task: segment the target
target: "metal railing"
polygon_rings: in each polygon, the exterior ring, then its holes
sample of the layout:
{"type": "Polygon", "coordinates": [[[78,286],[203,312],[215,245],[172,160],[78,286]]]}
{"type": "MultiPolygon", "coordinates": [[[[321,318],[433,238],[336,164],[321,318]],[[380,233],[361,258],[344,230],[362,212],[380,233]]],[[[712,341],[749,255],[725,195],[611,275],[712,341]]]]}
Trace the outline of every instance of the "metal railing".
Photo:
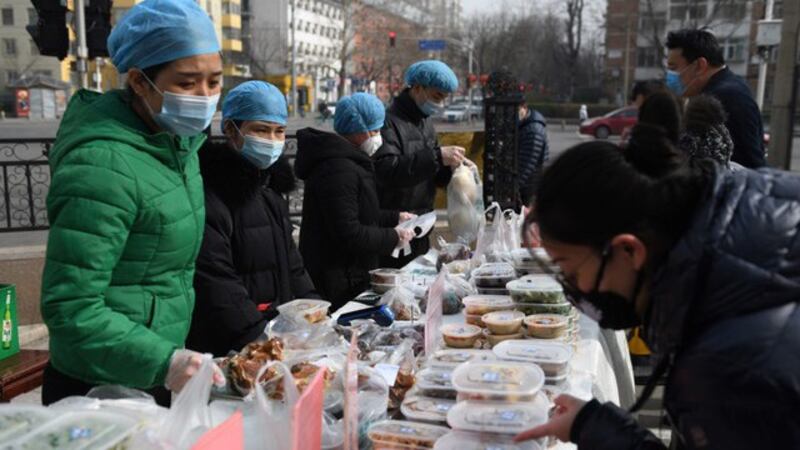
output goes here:
{"type": "MultiPolygon", "coordinates": [[[[45,230],[49,228],[46,206],[46,201],[51,179],[47,156],[54,143],[54,138],[46,139],[0,139],[0,232],[45,230]]],[[[287,196],[291,220],[298,225],[302,214],[303,190],[302,181],[297,180],[297,189],[287,196]]],[[[296,136],[288,136],[285,153],[293,167],[296,153],[296,136]]],[[[215,136],[211,141],[218,142],[224,141],[223,137],[215,136]]]]}

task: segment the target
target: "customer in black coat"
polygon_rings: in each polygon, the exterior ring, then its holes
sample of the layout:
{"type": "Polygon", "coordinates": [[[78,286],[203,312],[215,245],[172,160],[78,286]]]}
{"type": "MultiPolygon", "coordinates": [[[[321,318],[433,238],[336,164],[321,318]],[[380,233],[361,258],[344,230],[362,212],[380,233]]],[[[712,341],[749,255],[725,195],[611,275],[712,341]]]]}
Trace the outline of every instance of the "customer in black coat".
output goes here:
{"type": "Polygon", "coordinates": [[[298,132],[298,150],[295,167],[298,177],[304,181],[303,217],[300,238],[300,249],[311,276],[324,298],[339,307],[370,287],[369,271],[379,267],[379,256],[389,256],[394,249],[411,240],[413,231],[395,229],[399,222],[411,218],[409,214],[380,208],[376,190],[374,168],[370,157],[381,145],[380,129],[384,120],[383,106],[377,98],[369,94],[358,93],[338,101],[334,122],[336,134],[308,128],[298,132]]]}
{"type": "Polygon", "coordinates": [[[518,143],[519,189],[521,199],[524,205],[529,205],[544,166],[549,158],[549,146],[545,118],[537,111],[530,108],[523,102],[519,108],[518,143]]]}
{"type": "Polygon", "coordinates": [[[269,135],[273,146],[285,140],[285,101],[278,90],[261,82],[249,82],[239,86],[228,94],[223,105],[223,129],[229,141],[223,144],[206,144],[199,153],[205,191],[206,222],[203,242],[198,256],[194,285],[196,300],[192,323],[186,345],[190,349],[222,356],[262,337],[268,321],[277,314],[277,306],[297,298],[319,298],[292,237],[292,226],[286,200],[269,187],[272,176],[284,188],[291,187],[291,166],[277,162],[280,150],[260,151],[256,144],[268,141],[262,138],[269,135]]]}
{"type": "MultiPolygon", "coordinates": [[[[707,159],[690,161],[655,128],[637,124],[630,145],[622,151],[608,143],[585,143],[568,150],[546,171],[540,185],[533,219],[538,223],[544,247],[562,269],[562,283],[572,302],[605,328],[626,329],[641,323],[645,339],[659,362],[645,392],[650,392],[661,375],[667,375],[663,402],[673,427],[672,439],[679,449],[800,449],[800,247],[800,176],[766,169],[731,172],[707,159]]],[[[579,449],[605,450],[666,449],[660,440],[616,405],[594,401],[586,402],[564,395],[555,400],[557,407],[549,422],[519,436],[519,440],[549,435],[577,443],[579,449]]],[[[648,399],[646,393],[632,410],[648,399]]]]}
{"type": "Polygon", "coordinates": [[[766,157],[764,145],[764,130],[760,111],[745,80],[732,72],[725,64],[722,48],[712,33],[706,30],[687,29],[668,33],[666,45],[669,50],[667,63],[669,70],[667,74],[667,86],[680,96],[691,97],[701,94],[713,96],[721,102],[727,114],[725,125],[733,142],[733,154],[731,160],[748,168],[758,168],[766,165],[766,157]]]}
{"type": "MultiPolygon", "coordinates": [[[[405,75],[406,88],[393,101],[386,113],[386,123],[381,131],[383,144],[374,157],[380,203],[382,208],[407,211],[420,215],[433,210],[437,187],[445,187],[452,176],[452,169],[463,163],[465,150],[456,146],[440,146],[433,124],[434,116],[444,108],[444,99],[457,89],[458,81],[452,70],[441,61],[421,61],[410,66],[405,75]]],[[[430,247],[428,236],[411,242],[412,254],[400,259],[382,258],[381,265],[389,267],[402,267],[417,256],[427,253],[430,247]]]]}

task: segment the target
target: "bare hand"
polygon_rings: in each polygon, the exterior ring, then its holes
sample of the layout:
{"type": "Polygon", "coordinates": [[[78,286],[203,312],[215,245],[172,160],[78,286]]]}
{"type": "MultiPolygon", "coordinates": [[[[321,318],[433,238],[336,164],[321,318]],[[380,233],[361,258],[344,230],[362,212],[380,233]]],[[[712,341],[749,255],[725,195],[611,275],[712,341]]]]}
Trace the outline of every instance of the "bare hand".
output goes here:
{"type": "Polygon", "coordinates": [[[554,436],[562,442],[569,442],[571,430],[576,417],[579,412],[587,402],[581,400],[569,395],[563,394],[558,397],[554,400],[555,406],[549,422],[521,433],[514,438],[514,442],[519,442],[549,436],[554,436]]]}
{"type": "Polygon", "coordinates": [[[443,163],[447,166],[453,168],[457,168],[465,159],[464,155],[466,150],[462,147],[456,146],[445,146],[441,147],[442,157],[443,163]]]}
{"type": "Polygon", "coordinates": [[[408,212],[400,212],[399,215],[399,223],[402,223],[407,221],[416,219],[418,216],[415,214],[408,212]]]}
{"type": "Polygon", "coordinates": [[[416,236],[413,230],[401,228],[395,228],[396,233],[397,233],[400,244],[408,243],[416,237],[416,236]]]}

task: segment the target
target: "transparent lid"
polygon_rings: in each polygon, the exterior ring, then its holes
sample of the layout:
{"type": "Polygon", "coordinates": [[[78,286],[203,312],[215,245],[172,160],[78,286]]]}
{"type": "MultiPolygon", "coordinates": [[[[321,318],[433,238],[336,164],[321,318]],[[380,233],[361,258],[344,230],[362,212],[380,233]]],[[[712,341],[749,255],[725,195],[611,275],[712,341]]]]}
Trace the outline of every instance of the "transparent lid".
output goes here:
{"type": "Polygon", "coordinates": [[[544,383],[544,374],[539,366],[505,361],[497,361],[495,362],[472,362],[463,364],[456,368],[452,375],[452,385],[460,393],[490,395],[508,395],[531,396],[537,393],[544,383]]]}
{"type": "Polygon", "coordinates": [[[447,417],[448,424],[455,429],[488,433],[511,434],[516,434],[544,423],[548,420],[549,403],[545,395],[539,393],[532,402],[494,402],[469,400],[460,402],[449,411],[447,417]]]}
{"type": "Polygon", "coordinates": [[[280,314],[295,316],[300,315],[312,314],[321,311],[326,311],[330,308],[331,304],[330,302],[313,299],[297,299],[279,306],[277,307],[280,314]]]}
{"type": "Polygon", "coordinates": [[[513,443],[513,436],[482,433],[454,430],[439,439],[434,446],[434,450],[543,450],[543,447],[536,441],[529,441],[517,443],[513,443]]]}
{"type": "MultiPolygon", "coordinates": [[[[28,405],[15,405],[7,404],[5,405],[0,405],[0,442],[8,442],[10,439],[19,437],[42,425],[48,420],[54,416],[53,411],[42,406],[28,405]]],[[[494,359],[493,353],[491,358],[494,359]]]]}
{"type": "Polygon", "coordinates": [[[462,337],[467,338],[472,337],[478,335],[482,332],[482,328],[475,325],[465,324],[448,324],[441,327],[441,334],[454,337],[462,337]]]}
{"type": "Polygon", "coordinates": [[[374,423],[369,429],[368,436],[373,442],[400,445],[426,447],[431,448],[440,437],[448,433],[449,429],[445,427],[416,422],[389,420],[374,423]]]}
{"type": "Polygon", "coordinates": [[[11,443],[12,448],[51,449],[49,448],[64,450],[110,449],[129,437],[137,428],[137,420],[126,416],[105,411],[70,411],[38,428],[32,432],[11,443]]]}
{"type": "Polygon", "coordinates": [[[501,308],[509,308],[513,307],[513,301],[510,296],[504,295],[469,295],[471,296],[464,297],[462,301],[465,307],[478,307],[501,308]]]}
{"type": "Polygon", "coordinates": [[[573,355],[573,350],[569,345],[559,342],[544,340],[509,340],[501,343],[494,347],[493,351],[498,358],[506,360],[524,361],[539,364],[547,363],[563,365],[567,364],[573,355]]]}
{"type": "Polygon", "coordinates": [[[537,265],[537,262],[534,258],[534,256],[544,263],[548,264],[552,264],[552,260],[546,251],[542,247],[530,249],[524,248],[512,250],[511,254],[515,264],[529,266],[537,265]]]}
{"type": "Polygon", "coordinates": [[[488,313],[483,315],[481,319],[484,323],[501,324],[511,323],[517,321],[519,321],[525,318],[524,313],[514,310],[509,310],[507,311],[499,311],[488,313]]]}
{"type": "Polygon", "coordinates": [[[443,390],[450,391],[454,390],[452,381],[453,377],[453,372],[451,369],[431,367],[418,372],[416,376],[416,385],[419,389],[426,390],[443,390]]]}
{"type": "Polygon", "coordinates": [[[495,354],[489,350],[465,349],[446,349],[435,352],[428,360],[428,365],[432,367],[453,368],[463,363],[473,361],[492,361],[496,360],[495,354]]]}
{"type": "Polygon", "coordinates": [[[427,421],[432,422],[445,422],[447,417],[448,411],[457,403],[453,400],[419,396],[406,397],[401,406],[401,411],[404,417],[411,420],[427,421]]]}
{"type": "Polygon", "coordinates": [[[505,287],[513,293],[516,292],[524,293],[531,292],[563,292],[563,288],[553,277],[546,275],[529,275],[510,282],[505,287]]]}
{"type": "Polygon", "coordinates": [[[525,324],[530,327],[560,327],[568,324],[569,320],[569,316],[566,316],[558,314],[535,314],[526,317],[524,320],[525,324]]]}
{"type": "Polygon", "coordinates": [[[510,263],[485,263],[471,273],[473,278],[489,278],[493,279],[500,278],[513,278],[516,276],[516,272],[514,268],[510,263]]]}

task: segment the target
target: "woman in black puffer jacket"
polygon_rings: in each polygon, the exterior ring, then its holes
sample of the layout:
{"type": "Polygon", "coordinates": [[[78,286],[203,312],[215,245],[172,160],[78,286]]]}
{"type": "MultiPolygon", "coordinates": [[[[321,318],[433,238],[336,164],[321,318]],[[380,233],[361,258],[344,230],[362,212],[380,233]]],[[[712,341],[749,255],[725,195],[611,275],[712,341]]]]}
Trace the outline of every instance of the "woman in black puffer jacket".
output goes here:
{"type": "Polygon", "coordinates": [[[303,212],[300,240],[300,249],[312,279],[324,297],[338,308],[370,286],[369,270],[377,268],[379,256],[391,254],[396,247],[411,240],[413,232],[409,230],[394,229],[398,223],[413,217],[407,213],[380,209],[376,189],[373,163],[370,157],[381,145],[380,129],[384,121],[384,108],[378,99],[372,95],[360,93],[340,100],[337,104],[334,126],[337,134],[311,129],[298,131],[298,151],[295,166],[298,177],[305,181],[303,212]]]}
{"type": "MultiPolygon", "coordinates": [[[[629,147],[622,151],[611,144],[596,142],[578,145],[561,156],[545,173],[537,193],[535,211],[529,219],[538,224],[545,249],[562,269],[561,281],[574,304],[606,328],[623,329],[642,324],[645,339],[659,362],[652,380],[667,374],[664,404],[673,424],[673,440],[685,449],[800,449],[800,239],[800,176],[772,170],[729,172],[707,160],[690,161],[656,129],[636,126],[629,147]]],[[[577,443],[579,449],[608,450],[663,449],[663,444],[626,412],[611,403],[587,402],[565,395],[556,399],[557,409],[550,422],[518,436],[520,440],[550,435],[577,443]]],[[[652,381],[632,410],[639,408],[655,385],[652,381]]]]}

